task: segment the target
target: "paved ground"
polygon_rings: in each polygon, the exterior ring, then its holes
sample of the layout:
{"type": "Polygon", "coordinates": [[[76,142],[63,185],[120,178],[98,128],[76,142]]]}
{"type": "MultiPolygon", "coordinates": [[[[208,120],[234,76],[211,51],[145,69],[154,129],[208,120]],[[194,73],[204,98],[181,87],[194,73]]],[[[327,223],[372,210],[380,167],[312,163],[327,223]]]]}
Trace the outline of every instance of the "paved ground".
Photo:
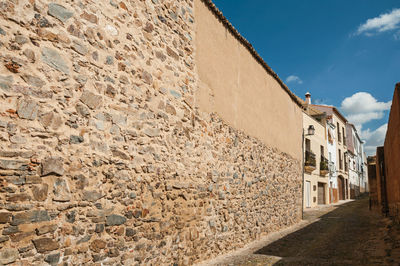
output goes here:
{"type": "Polygon", "coordinates": [[[394,225],[387,219],[374,212],[368,211],[368,197],[353,201],[337,206],[331,206],[305,212],[305,220],[312,222],[301,229],[287,235],[257,250],[253,253],[243,254],[220,260],[216,265],[245,265],[249,266],[262,265],[400,265],[400,225],[394,225]]]}

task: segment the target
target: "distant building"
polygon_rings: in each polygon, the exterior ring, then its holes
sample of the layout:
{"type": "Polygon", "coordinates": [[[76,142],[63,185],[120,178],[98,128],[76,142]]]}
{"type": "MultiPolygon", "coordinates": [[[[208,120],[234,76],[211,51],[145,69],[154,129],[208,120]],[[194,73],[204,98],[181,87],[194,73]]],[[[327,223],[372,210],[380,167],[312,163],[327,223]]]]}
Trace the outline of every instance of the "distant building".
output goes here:
{"type": "Polygon", "coordinates": [[[355,127],[353,124],[347,123],[346,126],[347,140],[346,138],[347,144],[348,155],[349,161],[349,171],[350,193],[350,197],[355,198],[359,196],[361,192],[365,192],[365,188],[367,184],[364,175],[364,159],[363,144],[355,127]]]}

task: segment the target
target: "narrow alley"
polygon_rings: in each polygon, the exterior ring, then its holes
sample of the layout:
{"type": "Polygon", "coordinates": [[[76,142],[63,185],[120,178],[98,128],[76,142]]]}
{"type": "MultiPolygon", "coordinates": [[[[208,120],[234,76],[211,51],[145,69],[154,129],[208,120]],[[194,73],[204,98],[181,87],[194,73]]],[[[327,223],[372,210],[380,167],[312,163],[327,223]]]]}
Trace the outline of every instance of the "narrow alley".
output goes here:
{"type": "Polygon", "coordinates": [[[364,198],[333,207],[322,208],[305,212],[305,220],[316,220],[307,226],[284,237],[260,249],[253,254],[232,258],[217,265],[252,265],[400,265],[400,226],[392,224],[389,219],[382,217],[378,214],[368,210],[368,197],[364,198]]]}

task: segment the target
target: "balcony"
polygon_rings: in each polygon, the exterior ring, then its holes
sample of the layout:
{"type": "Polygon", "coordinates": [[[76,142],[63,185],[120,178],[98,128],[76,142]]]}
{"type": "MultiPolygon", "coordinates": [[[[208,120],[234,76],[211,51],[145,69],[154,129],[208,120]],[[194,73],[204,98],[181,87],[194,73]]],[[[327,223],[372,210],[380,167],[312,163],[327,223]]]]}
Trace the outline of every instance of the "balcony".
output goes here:
{"type": "Polygon", "coordinates": [[[321,176],[325,177],[329,172],[329,164],[327,159],[323,156],[321,156],[320,167],[320,176],[321,176]]]}
{"type": "Polygon", "coordinates": [[[316,168],[316,156],[313,152],[309,151],[305,151],[305,160],[304,171],[309,174],[311,174],[316,168]]]}

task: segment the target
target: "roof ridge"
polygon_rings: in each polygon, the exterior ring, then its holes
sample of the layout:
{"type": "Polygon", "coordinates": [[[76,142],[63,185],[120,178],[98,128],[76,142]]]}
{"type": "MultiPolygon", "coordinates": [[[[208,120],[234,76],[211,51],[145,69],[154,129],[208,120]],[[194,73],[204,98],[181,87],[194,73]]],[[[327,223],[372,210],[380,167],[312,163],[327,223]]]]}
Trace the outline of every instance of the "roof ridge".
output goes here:
{"type": "Polygon", "coordinates": [[[281,86],[288,94],[291,98],[299,107],[303,108],[301,102],[298,101],[297,97],[287,86],[263,59],[257,52],[253,47],[250,42],[241,35],[211,0],[201,0],[223,24],[234,36],[237,39],[245,46],[252,55],[263,67],[281,86]]]}

